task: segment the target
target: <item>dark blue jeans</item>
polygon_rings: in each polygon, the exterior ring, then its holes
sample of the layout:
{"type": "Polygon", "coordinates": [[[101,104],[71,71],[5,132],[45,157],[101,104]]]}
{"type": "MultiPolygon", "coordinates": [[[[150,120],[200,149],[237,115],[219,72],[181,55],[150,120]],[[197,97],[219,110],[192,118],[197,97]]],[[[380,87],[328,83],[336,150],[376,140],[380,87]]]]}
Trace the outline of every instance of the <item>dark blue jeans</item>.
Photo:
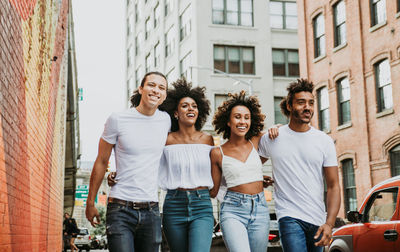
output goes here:
{"type": "Polygon", "coordinates": [[[313,239],[319,227],[310,223],[295,218],[289,217],[284,217],[279,219],[279,229],[282,246],[284,252],[322,252],[324,247],[317,247],[313,244],[320,239],[313,239]]]}
{"type": "Polygon", "coordinates": [[[213,227],[214,222],[213,211],[208,189],[201,190],[186,191],[174,190],[168,190],[163,207],[163,228],[169,245],[172,252],[206,252],[210,251],[213,227]]]}
{"type": "Polygon", "coordinates": [[[158,204],[150,209],[144,209],[136,210],[130,207],[114,203],[108,203],[106,219],[106,230],[109,248],[109,251],[122,252],[158,252],[162,238],[161,233],[161,221],[158,204]]]}

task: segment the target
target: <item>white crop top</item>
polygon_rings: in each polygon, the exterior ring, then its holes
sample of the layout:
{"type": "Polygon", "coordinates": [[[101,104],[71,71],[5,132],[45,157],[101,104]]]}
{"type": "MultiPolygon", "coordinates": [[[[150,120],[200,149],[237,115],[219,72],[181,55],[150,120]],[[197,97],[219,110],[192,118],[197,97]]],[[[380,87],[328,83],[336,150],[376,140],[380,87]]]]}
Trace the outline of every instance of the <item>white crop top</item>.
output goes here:
{"type": "MultiPolygon", "coordinates": [[[[225,178],[226,182],[228,188],[234,187],[240,185],[263,180],[262,165],[260,158],[257,152],[253,146],[251,151],[246,161],[244,162],[232,157],[225,155],[222,150],[221,146],[219,146],[222,156],[222,173],[225,178]]],[[[249,142],[253,145],[251,141],[249,142]]]]}
{"type": "Polygon", "coordinates": [[[190,189],[200,187],[206,187],[211,188],[213,187],[213,183],[211,175],[211,170],[210,151],[214,147],[206,144],[176,144],[172,145],[168,145],[164,147],[163,154],[161,160],[159,172],[159,187],[164,190],[182,188],[190,189]]]}

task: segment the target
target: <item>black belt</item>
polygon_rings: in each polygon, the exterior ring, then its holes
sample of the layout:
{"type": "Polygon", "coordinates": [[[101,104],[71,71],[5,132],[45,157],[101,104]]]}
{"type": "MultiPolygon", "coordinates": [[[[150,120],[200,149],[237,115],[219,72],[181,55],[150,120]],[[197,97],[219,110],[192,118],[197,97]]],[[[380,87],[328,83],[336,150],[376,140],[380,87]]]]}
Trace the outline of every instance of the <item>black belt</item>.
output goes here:
{"type": "Polygon", "coordinates": [[[158,202],[135,202],[123,200],[116,198],[109,197],[108,199],[108,203],[115,203],[120,205],[127,206],[136,210],[146,209],[150,209],[156,206],[158,206],[158,202]]]}

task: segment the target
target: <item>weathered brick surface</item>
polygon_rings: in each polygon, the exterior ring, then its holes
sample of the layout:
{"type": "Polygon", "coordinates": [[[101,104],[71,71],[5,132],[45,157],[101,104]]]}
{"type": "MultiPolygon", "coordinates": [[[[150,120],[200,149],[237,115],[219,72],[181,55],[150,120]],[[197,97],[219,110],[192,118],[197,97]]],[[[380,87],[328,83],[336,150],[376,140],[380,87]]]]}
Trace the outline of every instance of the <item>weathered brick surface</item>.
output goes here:
{"type": "Polygon", "coordinates": [[[61,251],[62,237],[62,230],[64,155],[65,141],[64,137],[65,123],[67,54],[68,0],[57,1],[45,0],[6,0],[0,2],[0,113],[1,117],[0,124],[0,251],[61,251]]]}
{"type": "MultiPolygon", "coordinates": [[[[396,1],[386,1],[387,24],[372,32],[370,30],[370,12],[369,1],[345,1],[346,11],[347,45],[340,50],[334,51],[333,18],[333,12],[332,5],[339,1],[325,1],[298,0],[300,67],[302,77],[309,77],[318,87],[327,86],[329,90],[331,130],[329,134],[336,142],[336,147],[339,161],[348,158],[353,158],[357,191],[357,202],[360,206],[367,191],[375,184],[391,176],[390,171],[390,161],[385,147],[388,140],[393,147],[400,143],[400,129],[399,125],[400,119],[400,39],[399,35],[400,29],[399,18],[396,18],[396,1]],[[376,92],[373,65],[379,57],[388,57],[391,65],[391,75],[393,93],[394,113],[381,117],[377,117],[376,92]],[[344,129],[338,129],[337,96],[335,81],[341,76],[349,77],[351,93],[351,127],[344,129]],[[326,42],[326,57],[318,61],[314,61],[312,18],[319,13],[324,13],[326,42]]],[[[312,124],[318,126],[317,108],[312,124]]],[[[344,217],[344,208],[342,204],[339,216],[344,217]]],[[[341,186],[343,180],[340,168],[340,180],[341,186]]]]}

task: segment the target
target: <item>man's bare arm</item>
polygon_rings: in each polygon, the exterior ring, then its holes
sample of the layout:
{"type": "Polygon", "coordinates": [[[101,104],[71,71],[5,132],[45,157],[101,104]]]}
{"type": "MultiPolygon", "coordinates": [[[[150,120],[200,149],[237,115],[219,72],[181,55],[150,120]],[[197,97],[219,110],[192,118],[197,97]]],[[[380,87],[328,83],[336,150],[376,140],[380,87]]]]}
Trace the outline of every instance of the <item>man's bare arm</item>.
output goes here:
{"type": "Polygon", "coordinates": [[[98,154],[95,162],[93,167],[90,179],[89,192],[86,204],[86,217],[94,227],[100,223],[100,217],[98,212],[94,205],[94,201],[105,174],[110,156],[114,145],[108,143],[104,140],[100,138],[99,145],[98,154]]]}

